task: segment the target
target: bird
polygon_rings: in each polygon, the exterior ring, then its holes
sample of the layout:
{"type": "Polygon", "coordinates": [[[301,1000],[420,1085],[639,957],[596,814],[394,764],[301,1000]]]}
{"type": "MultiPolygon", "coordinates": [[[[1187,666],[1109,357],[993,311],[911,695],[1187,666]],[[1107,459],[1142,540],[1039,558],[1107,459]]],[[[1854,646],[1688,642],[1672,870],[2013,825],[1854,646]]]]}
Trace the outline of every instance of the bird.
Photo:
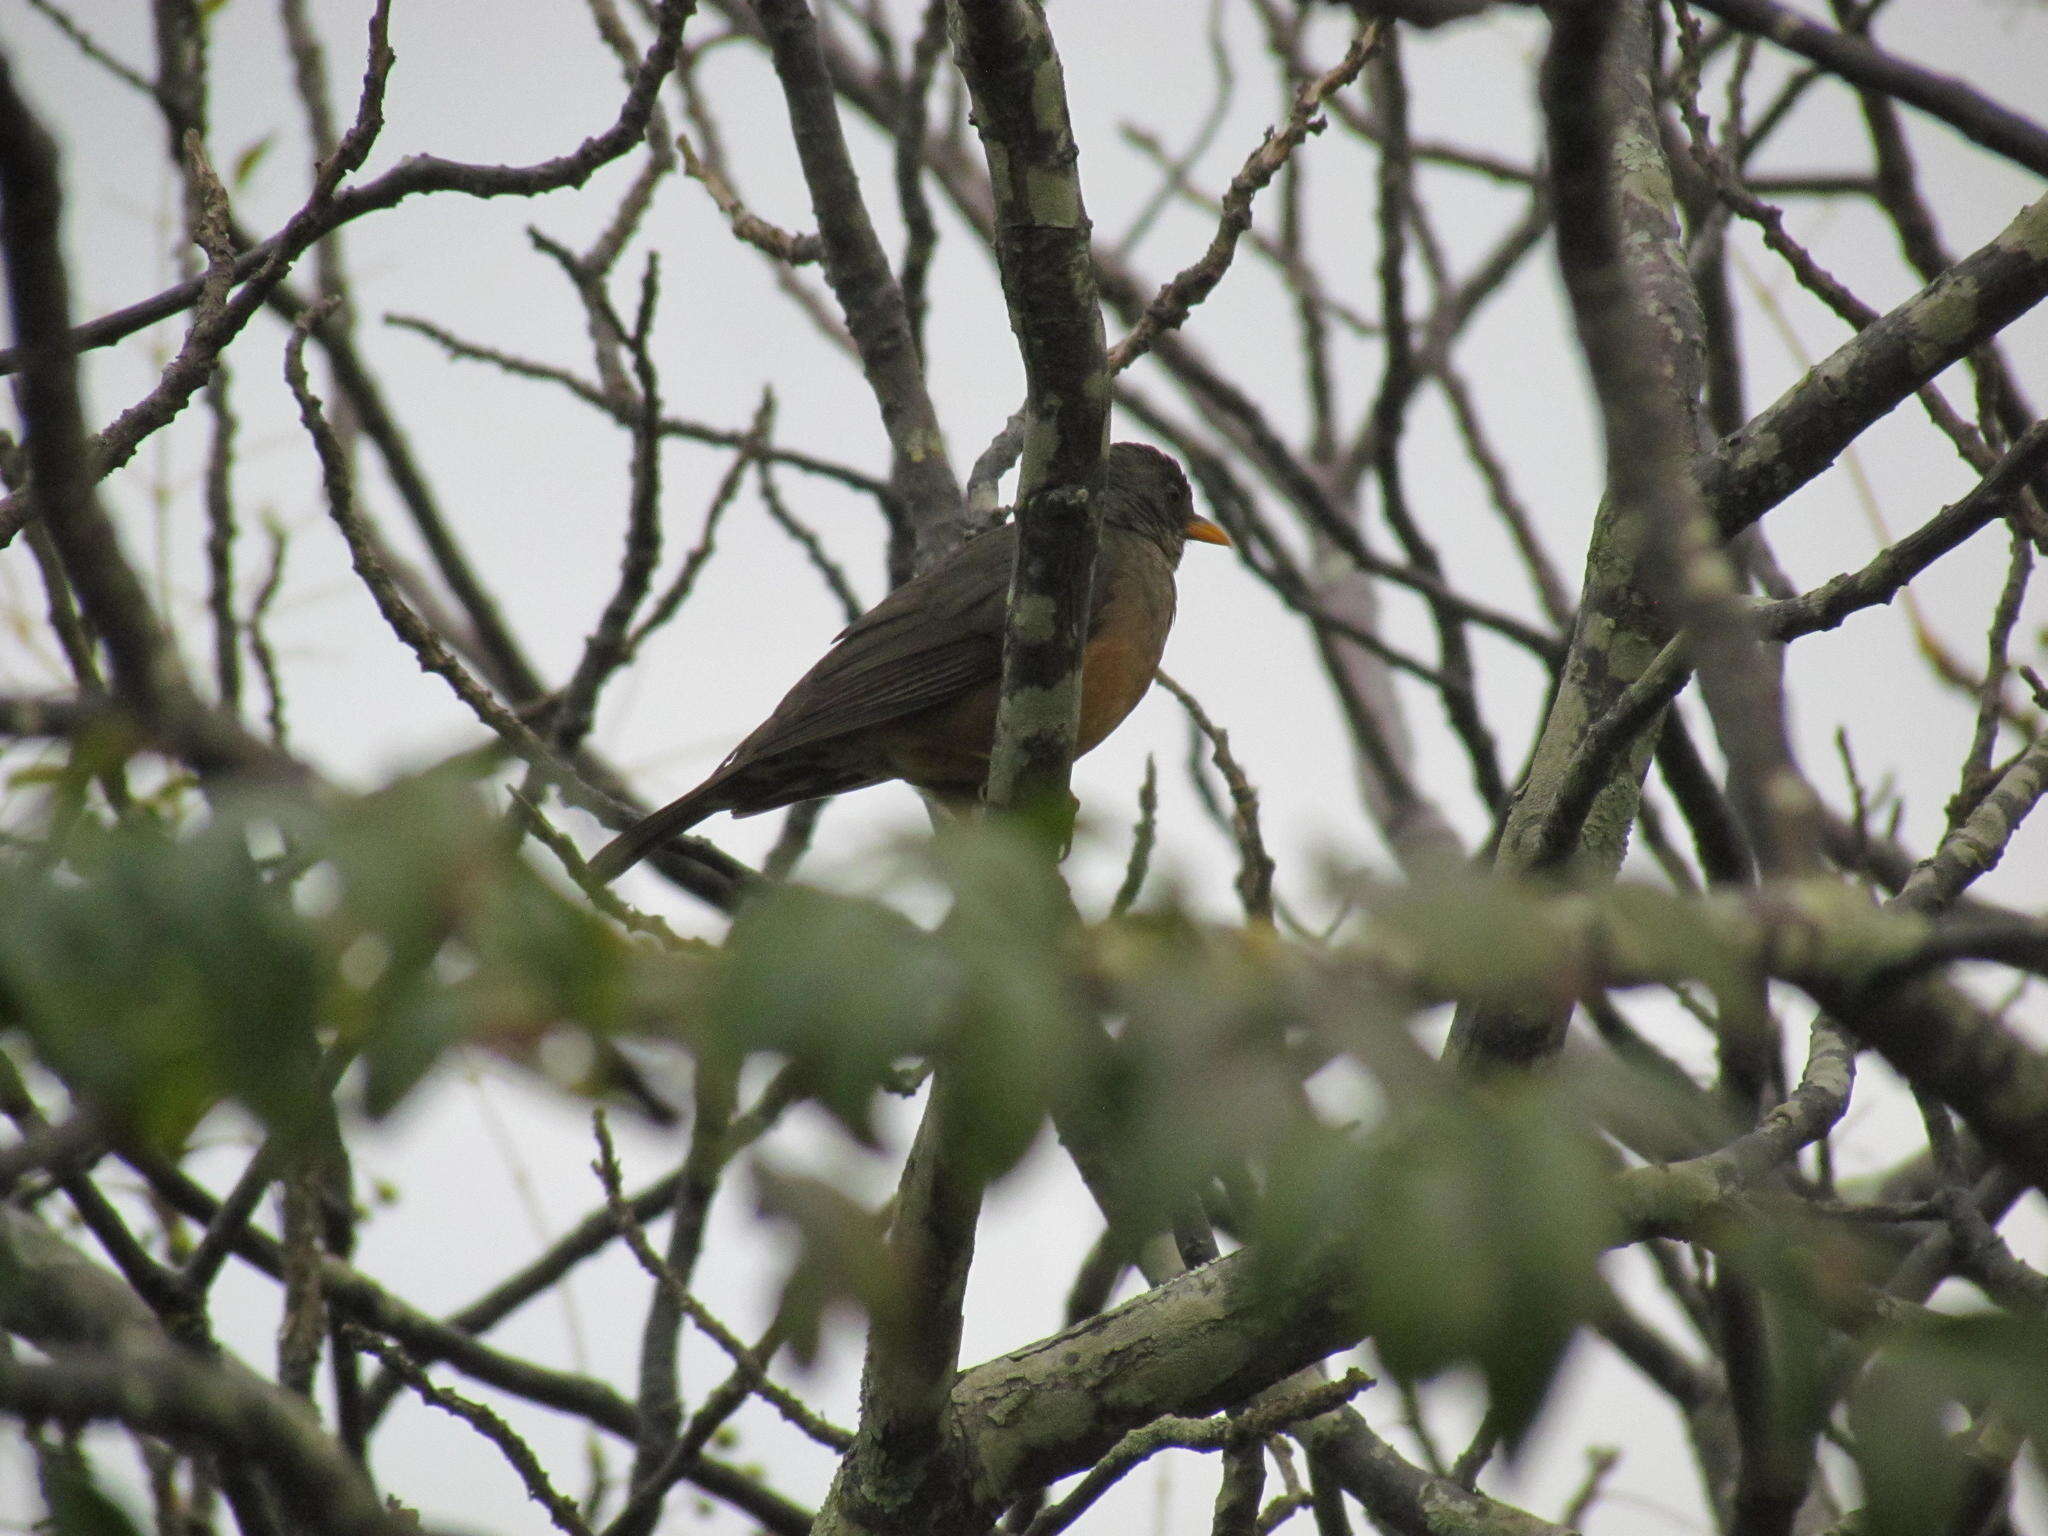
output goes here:
{"type": "MultiPolygon", "coordinates": [[[[765,720],[700,785],[624,830],[588,861],[591,875],[607,883],[677,835],[721,810],[743,817],[892,780],[903,780],[954,807],[973,803],[986,776],[998,703],[1005,606],[1018,537],[1014,520],[975,536],[949,557],[899,587],[846,629],[765,720]]],[[[1175,612],[1175,574],[1186,540],[1229,545],[1227,533],[1196,514],[1187,478],[1174,458],[1145,444],[1116,443],[1104,454],[1090,491],[1101,525],[1082,675],[1082,696],[1075,757],[1088,752],[1121,724],[1151,686],[1175,612]]]]}

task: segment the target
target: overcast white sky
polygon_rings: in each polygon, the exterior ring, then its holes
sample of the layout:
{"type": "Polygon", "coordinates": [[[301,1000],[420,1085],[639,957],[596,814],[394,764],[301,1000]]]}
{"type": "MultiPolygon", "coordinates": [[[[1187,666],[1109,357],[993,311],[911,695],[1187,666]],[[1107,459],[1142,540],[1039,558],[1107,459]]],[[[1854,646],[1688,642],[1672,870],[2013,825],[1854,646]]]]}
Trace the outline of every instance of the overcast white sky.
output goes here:
{"type": "MultiPolygon", "coordinates": [[[[364,335],[462,538],[546,672],[562,677],[613,581],[626,492],[623,439],[590,411],[539,385],[511,383],[381,324],[387,311],[428,315],[457,332],[587,372],[583,324],[526,225],[580,247],[603,224],[630,174],[614,166],[582,193],[494,205],[437,196],[348,229],[364,335]]],[[[594,1202],[585,1111],[487,1065],[445,1078],[364,1141],[359,1170],[399,1196],[367,1225],[362,1266],[429,1310],[461,1304],[594,1202]]],[[[265,319],[235,351],[243,506],[292,530],[290,578],[276,619],[297,748],[363,785],[480,739],[480,730],[384,630],[347,569],[279,376],[282,333],[265,319]]],[[[1298,627],[1228,555],[1196,546],[1183,565],[1180,621],[1166,664],[1222,722],[1261,790],[1284,896],[1317,913],[1319,861],[1387,862],[1358,806],[1337,723],[1298,627]]],[[[599,740],[656,797],[687,789],[766,711],[839,626],[830,600],[749,501],[731,516],[700,594],[602,710],[599,740]]],[[[772,384],[781,440],[881,471],[886,447],[855,369],[823,347],[694,185],[674,178],[661,190],[642,245],[661,252],[666,287],[659,351],[671,410],[740,428],[772,384]]],[[[512,163],[557,155],[612,119],[620,82],[579,0],[397,0],[389,119],[369,172],[416,152],[512,163]]],[[[174,206],[156,114],[18,1],[0,9],[0,46],[65,145],[76,308],[82,317],[130,302],[172,279],[174,206]]],[[[1808,772],[1840,801],[1833,731],[1850,726],[1865,779],[1897,782],[1909,840],[1926,845],[1969,732],[1963,707],[1927,683],[1901,612],[1885,611],[1794,651],[1795,724],[1808,772]]],[[[1600,462],[1547,251],[1488,309],[1465,356],[1504,451],[1574,587],[1600,462]]],[[[1184,143],[1211,96],[1200,7],[1177,0],[1053,6],[1097,227],[1120,233],[1153,185],[1116,130],[1130,120],[1184,143]]],[[[1591,1350],[1524,1460],[1488,1486],[1553,1517],[1583,1474],[1574,1444],[1621,1441],[1627,1453],[1590,1531],[1700,1531],[1687,1453],[1669,1412],[1591,1350]]],[[[1097,1217],[1059,1159],[1044,1153],[993,1197],[970,1300],[965,1358],[976,1361],[1047,1333],[1097,1217]]],[[[1229,854],[1183,788],[1184,722],[1158,693],[1077,772],[1077,792],[1103,831],[1072,863],[1084,902],[1102,902],[1117,880],[1145,755],[1157,754],[1164,787],[1161,864],[1227,914],[1229,854]]],[[[224,168],[271,142],[235,201],[246,227],[272,230],[303,195],[305,151],[270,3],[230,0],[215,16],[213,158],[224,168]]],[[[1416,133],[1529,159],[1536,21],[1518,13],[1409,40],[1416,133]]],[[[988,264],[953,233],[941,250],[928,337],[934,390],[961,473],[1020,398],[1020,375],[988,264]]],[[[1886,43],[2033,111],[2048,73],[2048,8],[2012,0],[1897,0],[1883,23],[1886,43]]],[[[512,1532],[542,1521],[488,1447],[440,1415],[411,1409],[377,1456],[390,1488],[435,1518],[512,1532]]],[[[197,432],[153,444],[110,494],[131,542],[204,657],[197,432]]],[[[1438,409],[1424,408],[1409,446],[1411,493],[1464,580],[1516,612],[1536,615],[1438,409]]],[[[788,227],[811,227],[766,60],[740,46],[719,54],[711,73],[742,186],[756,210],[788,227]]],[[[645,1282],[614,1254],[578,1276],[579,1345],[551,1300],[507,1324],[502,1343],[629,1382],[645,1282]]],[[[1300,420],[1300,387],[1271,338],[1290,323],[1279,288],[1244,260],[1190,329],[1289,425],[1300,420]]],[[[2041,189],[1916,119],[1911,127],[1952,247],[1975,248],[2041,189]]],[[[1909,411],[1861,443],[1857,464],[1890,528],[1902,532],[1968,485],[1970,476],[1909,411]]],[[[1836,472],[1770,516],[1777,554],[1803,586],[1865,560],[1875,544],[1849,475],[1836,472]]],[[[743,1177],[717,1208],[704,1299],[744,1333],[759,1330],[783,1253],[754,1229],[743,1177]]],[[[1346,149],[1311,180],[1311,214],[1344,293],[1372,308],[1369,163],[1346,149]]],[[[1784,338],[1750,304],[1753,408],[1841,339],[1745,237],[1742,268],[1784,305],[1784,338]]],[[[1884,308],[1917,286],[1866,211],[1795,204],[1795,226],[1862,296],[1884,308]]],[[[923,827],[916,797],[894,785],[834,805],[822,825],[812,873],[866,886],[878,840],[923,827]]],[[[1204,1469],[1180,1460],[1139,1475],[1080,1528],[1097,1532],[1207,1529],[1204,1469]]],[[[32,565],[19,548],[0,555],[0,688],[56,686],[32,565]]],[[[1920,585],[1937,628],[1973,662],[2005,552],[1983,538],[1920,585]]],[[[856,498],[787,472],[784,493],[844,558],[866,601],[882,592],[878,518],[856,498]]],[[[1454,264],[1469,265],[1520,208],[1519,194],[1447,176],[1431,188],[1454,264]]],[[[1780,170],[1862,164],[1855,115],[1841,92],[1820,91],[1770,157],[1780,170]]],[[[1535,670],[1481,639],[1486,700],[1510,762],[1518,761],[1542,701],[1535,670]]],[[[1431,701],[1412,695],[1423,777],[1472,841],[1485,829],[1461,760],[1431,701]]],[[[89,362],[90,412],[103,420],[146,389],[177,333],[163,327],[89,362]]],[[[793,1498],[816,1499],[830,1470],[766,1413],[748,1410],[736,1459],[766,1463],[793,1498]]],[[[677,444],[665,456],[670,565],[689,542],[727,456],[677,444]]],[[[1277,111],[1256,63],[1241,61],[1238,98],[1201,173],[1218,187],[1277,111]]],[[[147,68],[149,10],[137,0],[77,0],[76,13],[117,56],[147,68]]],[[[361,71],[363,0],[315,3],[344,114],[361,71]]],[[[2023,905],[2048,899],[2048,831],[2034,826],[1986,888],[2023,905]]],[[[1851,1168],[1882,1166],[1911,1117],[1870,1094],[1852,1117],[1851,1168]]],[[[1137,257],[1156,280],[1193,258],[1209,226],[1179,212],[1162,220],[1137,257]]],[[[859,1162],[837,1135],[802,1114],[775,1153],[785,1161],[859,1162]]],[[[269,1289],[234,1277],[240,1347],[268,1359],[269,1289]]],[[[888,246],[897,246],[882,147],[856,129],[856,148],[888,246]]],[[[2048,400],[2039,318],[2009,332],[2009,354],[2048,400]]],[[[857,1350],[834,1351],[823,1388],[836,1417],[850,1423],[857,1350]]],[[[774,835],[773,817],[700,829],[752,860],[774,835]]],[[[629,1165],[648,1178],[680,1153],[671,1138],[627,1130],[629,1165]]],[[[579,1464],[575,1426],[528,1415],[551,1465],[579,1464]]],[[[643,876],[632,893],[706,933],[715,919],[643,876]]],[[[1367,355],[1352,353],[1337,383],[1349,410],[1363,410],[1377,381],[1367,355]]],[[[1423,612],[1392,598],[1394,631],[1429,650],[1423,612]]],[[[401,545],[398,511],[372,472],[365,493],[401,545]]],[[[684,1390],[701,1393],[717,1365],[692,1345],[684,1390]]],[[[0,1449],[0,1519],[28,1517],[10,1480],[0,1449]]],[[[1470,1425],[1453,1402],[1441,1431],[1459,1441],[1470,1425]]],[[[2020,652],[2041,658],[2037,603],[2020,652]]],[[[1672,1047],[1698,1059],[1707,1043],[1678,1029],[1672,1047]]],[[[1343,43],[1333,14],[1320,56],[1343,43]]],[[[889,1170],[863,1173],[879,1199],[889,1170]]]]}

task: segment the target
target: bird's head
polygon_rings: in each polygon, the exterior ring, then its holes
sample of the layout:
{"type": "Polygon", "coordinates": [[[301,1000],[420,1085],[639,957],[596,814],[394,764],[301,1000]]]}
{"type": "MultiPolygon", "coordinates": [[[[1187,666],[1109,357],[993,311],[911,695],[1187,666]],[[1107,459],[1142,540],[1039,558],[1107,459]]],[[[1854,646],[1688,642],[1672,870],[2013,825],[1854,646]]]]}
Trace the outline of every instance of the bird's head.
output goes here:
{"type": "Polygon", "coordinates": [[[1111,446],[1098,467],[1093,493],[1105,526],[1124,528],[1157,540],[1176,560],[1186,539],[1227,546],[1231,541],[1220,527],[1196,515],[1189,482],[1175,459],[1151,446],[1125,442],[1111,446]]]}

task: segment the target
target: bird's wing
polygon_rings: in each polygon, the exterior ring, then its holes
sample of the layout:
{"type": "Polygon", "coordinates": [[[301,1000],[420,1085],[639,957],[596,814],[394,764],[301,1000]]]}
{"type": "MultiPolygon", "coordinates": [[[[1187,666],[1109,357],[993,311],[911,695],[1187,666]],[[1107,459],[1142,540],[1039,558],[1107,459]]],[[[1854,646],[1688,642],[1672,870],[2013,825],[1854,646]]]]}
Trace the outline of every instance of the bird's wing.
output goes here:
{"type": "Polygon", "coordinates": [[[728,763],[734,768],[911,715],[994,681],[999,674],[1004,600],[1014,556],[1015,532],[1009,524],[973,539],[955,558],[899,588],[843,632],[831,650],[795,685],[766,721],[735,749],[728,763]]]}

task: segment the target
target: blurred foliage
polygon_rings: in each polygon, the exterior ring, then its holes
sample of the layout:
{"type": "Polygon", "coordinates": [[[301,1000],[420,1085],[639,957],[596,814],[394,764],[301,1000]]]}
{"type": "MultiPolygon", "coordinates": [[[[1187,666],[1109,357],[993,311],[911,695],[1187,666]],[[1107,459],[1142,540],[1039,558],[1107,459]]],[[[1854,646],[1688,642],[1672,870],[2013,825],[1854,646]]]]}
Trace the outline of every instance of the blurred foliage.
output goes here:
{"type": "Polygon", "coordinates": [[[543,879],[518,853],[466,774],[446,769],[331,805],[267,794],[231,798],[181,817],[141,810],[112,825],[68,817],[46,851],[29,846],[0,861],[0,1025],[23,1033],[39,1061],[125,1132],[174,1149],[216,1104],[233,1098],[275,1132],[333,1135],[334,1119],[323,1052],[338,1066],[360,1059],[360,1105],[378,1115],[398,1104],[455,1040],[474,1039],[515,1053],[566,1020],[604,1031],[620,1027],[634,983],[626,942],[576,896],[543,879]]]}
{"type": "Polygon", "coordinates": [[[74,1441],[38,1444],[36,1458],[38,1479],[47,1512],[47,1529],[51,1536],[139,1536],[141,1526],[101,1488],[93,1467],[83,1448],[74,1441]]]}
{"type": "Polygon", "coordinates": [[[305,1131],[319,1118],[317,1023],[329,971],[314,932],[250,857],[243,825],[222,818],[182,836],[152,816],[136,816],[109,830],[87,821],[73,827],[58,874],[23,859],[0,864],[0,1021],[25,1028],[41,1060],[115,1122],[157,1145],[177,1145],[220,1098],[233,1095],[274,1128],[305,1131]]]}
{"type": "Polygon", "coordinates": [[[1080,936],[1069,894],[1043,849],[1043,830],[999,821],[980,826],[954,826],[928,846],[930,866],[952,901],[938,934],[954,958],[957,989],[948,1008],[938,1051],[953,1070],[951,1079],[960,1112],[950,1121],[972,1139],[950,1155],[973,1160],[977,1176],[988,1180],[1008,1171],[1028,1150],[1056,1097],[1063,1094],[1088,1052],[1090,1024],[1079,992],[1080,936]]]}
{"type": "MultiPolygon", "coordinates": [[[[1218,1182],[1243,1194],[1245,1170],[1273,1154],[1308,1108],[1302,1081],[1315,1071],[1324,1053],[1305,1038],[1302,1023],[1317,1016],[1321,980],[1304,959],[1262,926],[1243,930],[1204,925],[1174,912],[1161,912],[1100,926],[1090,936],[1089,968],[1098,1001],[1121,1024],[1114,1051],[1098,1049],[1078,1085],[1090,1119],[1110,1141],[1131,1185],[1126,1198],[1147,1223],[1170,1222],[1176,1211],[1218,1182]]],[[[1373,990],[1356,997],[1357,1011],[1387,1023],[1396,1016],[1378,1011],[1373,990]]],[[[1241,1223],[1250,1213],[1225,1207],[1241,1223]]]]}
{"type": "Polygon", "coordinates": [[[1827,879],[1693,897],[1626,882],[1584,891],[1549,884],[1469,878],[1395,887],[1361,876],[1341,886],[1363,912],[1352,947],[1382,985],[1402,991],[1416,1004],[1456,999],[1483,1008],[1565,1007],[1599,988],[1685,981],[1700,983],[1713,995],[1722,1029],[1750,1034],[1761,1026],[1757,985],[1764,976],[1822,975],[1849,987],[1881,981],[1914,963],[1929,934],[1929,919],[1918,913],[1881,909],[1852,887],[1827,879]]]}
{"type": "Polygon", "coordinates": [[[1297,1291],[1338,1285],[1362,1334],[1369,1334],[1389,1371],[1413,1382],[1462,1365],[1476,1367],[1487,1384],[1494,1428],[1511,1451],[1533,1422],[1570,1341],[1604,1296],[1599,1257],[1619,1235],[1608,1194],[1610,1160],[1580,1122],[1557,1113],[1563,1101],[1542,1082],[1528,1081],[1469,1088],[1446,1083],[1406,1095],[1364,1136],[1306,1122],[1271,1164],[1268,1195],[1251,1234],[1258,1274],[1279,1305],[1297,1291]]]}
{"type": "MultiPolygon", "coordinates": [[[[1603,982],[1684,977],[1712,991],[1727,1029],[1759,994],[1754,917],[1625,887],[1593,897],[1486,885],[1353,892],[1361,912],[1341,941],[1321,946],[1197,919],[1172,905],[1103,922],[1084,921],[1028,828],[958,826],[919,846],[866,896],[779,884],[750,899],[721,945],[625,936],[494,810],[478,764],[443,767],[356,797],[249,795],[201,803],[186,785],[163,785],[110,825],[88,811],[104,756],[43,775],[48,825],[0,853],[0,1027],[121,1132],[175,1150],[214,1107],[233,1101],[285,1136],[338,1134],[336,1104],[380,1116],[407,1099],[452,1046],[477,1045],[542,1070],[564,1057],[538,1048],[564,1029],[664,1043],[735,1073],[752,1057],[793,1065],[807,1093],[860,1145],[879,1143],[878,1094],[902,1091],[908,1065],[940,1063],[961,1106],[951,1154],[988,1179],[1012,1169],[1051,1118],[1079,1156],[1118,1171],[1125,1214],[1153,1228],[1204,1209],[1250,1246],[1262,1297],[1341,1306],[1394,1374],[1412,1381],[1471,1367],[1488,1389],[1493,1427],[1512,1451],[1535,1421],[1573,1338],[1605,1301],[1602,1254],[1625,1238],[1612,1194],[1619,1156],[1599,1132],[1629,1106],[1704,1147],[1731,1134],[1670,1083],[1595,1081],[1570,1066],[1528,1080],[1472,1085],[1449,1076],[1415,1034],[1444,999],[1566,1003],[1603,982]],[[920,927],[899,898],[937,893],[944,917],[920,927]],[[1328,1092],[1330,1063],[1346,1062],[1345,1092],[1328,1092]]],[[[2042,1324],[1973,1317],[1889,1329],[1857,1377],[1846,1424],[1870,1493],[1865,1529],[1876,1535],[1935,1528],[1968,1482],[1971,1449],[1954,1432],[1961,1410],[2031,1433],[2048,1424],[2042,1324]]],[[[1867,1246],[1833,1225],[1763,1205],[1713,1243],[1756,1289],[1785,1367],[1773,1380],[1782,1423],[1814,1429],[1839,1386],[1844,1331],[1878,1274],[1867,1246]]],[[[755,1165],[760,1212],[796,1234],[780,1318],[806,1360],[836,1309],[908,1327],[885,1220],[829,1181],[755,1165]]],[[[120,1529],[93,1499],[87,1470],[68,1530],[120,1529]]],[[[1884,964],[1906,929],[1851,934],[1871,964],[1884,964]]]]}
{"type": "Polygon", "coordinates": [[[873,1098],[898,1060],[932,1048],[954,974],[941,943],[880,902],[835,896],[799,885],[775,887],[747,906],[734,923],[707,993],[711,1041],[721,1049],[773,1051],[806,1065],[806,1089],[863,1144],[874,1145],[873,1098]]]}
{"type": "Polygon", "coordinates": [[[1888,1330],[1872,1363],[1862,1372],[1848,1402],[1847,1423],[1866,1499],[1857,1536],[1914,1536],[1923,1531],[1952,1529],[1975,1463],[1994,1471],[2016,1450],[2022,1434],[2040,1447],[2048,1434],[2048,1319],[1984,1313],[1964,1316],[1933,1316],[1888,1330]],[[1967,1413],[1971,1427],[1959,1432],[1956,1424],[1967,1413]]]}
{"type": "Polygon", "coordinates": [[[903,1306],[905,1291],[897,1258],[886,1243],[887,1221],[822,1180],[779,1172],[757,1163],[754,1174],[759,1212],[794,1228],[799,1255],[788,1271],[775,1316],[798,1363],[808,1367],[817,1357],[824,1323],[836,1308],[864,1314],[879,1328],[901,1330],[913,1322],[903,1306]]]}

